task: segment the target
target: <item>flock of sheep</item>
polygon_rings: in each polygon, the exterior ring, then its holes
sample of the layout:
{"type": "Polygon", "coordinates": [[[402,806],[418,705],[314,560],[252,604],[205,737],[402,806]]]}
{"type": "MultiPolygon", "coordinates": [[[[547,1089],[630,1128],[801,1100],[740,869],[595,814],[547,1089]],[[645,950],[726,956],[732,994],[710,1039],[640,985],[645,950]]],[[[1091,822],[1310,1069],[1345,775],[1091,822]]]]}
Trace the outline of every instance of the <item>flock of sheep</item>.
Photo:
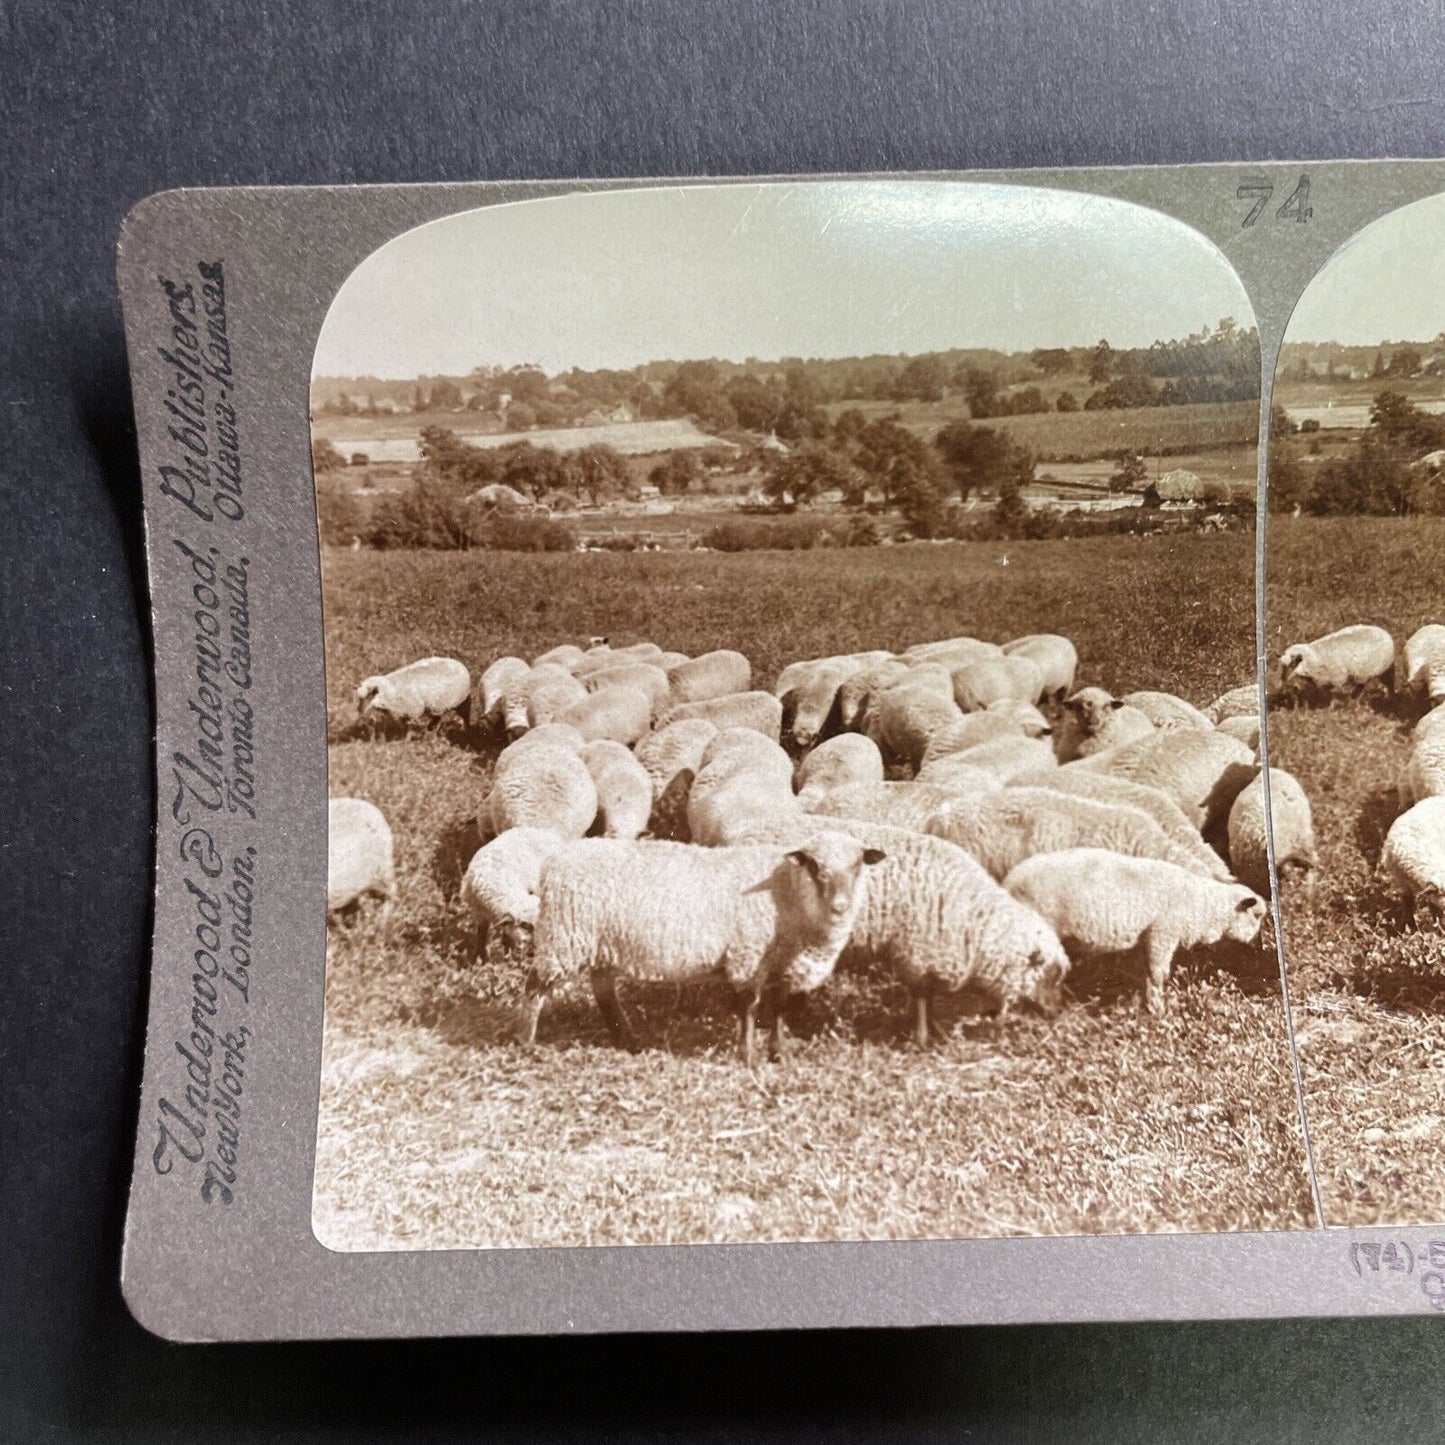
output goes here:
{"type": "MultiPolygon", "coordinates": [[[[481,840],[459,893],[479,953],[512,961],[526,976],[520,1036],[532,1042],[547,997],[586,974],[614,1040],[634,1045],[617,982],[726,978],[736,994],[743,1057],[754,1062],[760,1010],[770,1011],[770,1055],[778,1054],[785,997],[821,987],[839,964],[881,963],[908,986],[916,1042],[928,1043],[932,995],[968,986],[991,999],[1000,1014],[1020,1000],[1054,1013],[1072,958],[1127,954],[1139,964],[1148,1010],[1162,1013],[1175,950],[1260,938],[1269,887],[1257,686],[1242,684],[1202,708],[1169,693],[1076,689],[1077,652],[1065,637],[1043,633],[998,645],[968,637],[791,663],[769,691],[754,689],[749,659],[729,649],[689,658],[649,643],[562,645],[531,661],[503,656],[481,673],[474,719],[472,674],[462,662],[435,656],[363,682],[355,692],[361,717],[415,726],[456,712],[470,733],[506,738],[476,818],[481,840]]],[[[1402,789],[1411,805],[1391,830],[1381,868],[1406,893],[1438,906],[1445,879],[1445,707],[1425,717],[1402,789]]],[[[329,915],[394,890],[391,831],[380,811],[364,799],[331,799],[329,915]]],[[[1355,627],[1288,649],[1280,661],[1283,688],[1299,693],[1363,687],[1393,670],[1395,645],[1380,629],[1355,627]]],[[[1317,860],[1309,802],[1291,775],[1272,769],[1268,780],[1280,887],[1308,884],[1317,860]]],[[[1406,684],[1445,699],[1445,626],[1415,635],[1404,650],[1406,684]]]]}

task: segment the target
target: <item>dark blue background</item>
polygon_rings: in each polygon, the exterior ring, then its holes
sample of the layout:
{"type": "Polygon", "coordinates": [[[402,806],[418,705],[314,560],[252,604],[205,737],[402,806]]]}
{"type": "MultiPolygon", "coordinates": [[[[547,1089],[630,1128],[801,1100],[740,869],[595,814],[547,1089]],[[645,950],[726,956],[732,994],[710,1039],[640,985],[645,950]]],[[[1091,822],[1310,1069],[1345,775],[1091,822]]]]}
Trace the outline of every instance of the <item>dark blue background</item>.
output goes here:
{"type": "Polygon", "coordinates": [[[3,1439],[91,1437],[264,1440],[285,1431],[345,1439],[706,1434],[711,1438],[914,1435],[987,1439],[1420,1438],[1442,1434],[1445,1321],[1331,1322],[690,1338],[191,1348],[164,1346],[132,1324],[117,1293],[118,1256],[142,1037],[152,777],[138,493],[113,251],[121,216],[146,193],[174,186],[1445,155],[1445,10],[1413,0],[1102,3],[1098,0],[655,3],[84,5],[0,2],[0,478],[5,566],[0,587],[0,1417],[3,1439]]]}

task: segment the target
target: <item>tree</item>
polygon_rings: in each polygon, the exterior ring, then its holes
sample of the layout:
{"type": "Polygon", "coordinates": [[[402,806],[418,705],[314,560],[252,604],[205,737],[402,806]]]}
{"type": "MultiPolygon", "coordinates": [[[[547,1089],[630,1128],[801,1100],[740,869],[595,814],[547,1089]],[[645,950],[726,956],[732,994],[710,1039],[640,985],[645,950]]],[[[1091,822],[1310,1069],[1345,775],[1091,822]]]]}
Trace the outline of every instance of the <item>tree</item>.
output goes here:
{"type": "Polygon", "coordinates": [[[1108,381],[1112,373],[1115,359],[1115,355],[1112,348],[1106,339],[1101,339],[1093,349],[1090,356],[1089,373],[1089,381],[1096,384],[1108,381]]]}
{"type": "Polygon", "coordinates": [[[982,419],[998,414],[997,378],[991,371],[970,367],[965,369],[961,381],[970,414],[973,419],[982,419]]]}
{"type": "Polygon", "coordinates": [[[937,536],[945,530],[948,514],[949,479],[942,467],[923,447],[916,452],[911,451],[899,457],[890,476],[890,486],[895,502],[914,535],[921,537],[937,536]]]}
{"type": "Polygon", "coordinates": [[[926,402],[935,402],[941,399],[947,379],[947,372],[942,358],[936,355],[924,355],[911,358],[904,366],[894,385],[894,396],[901,400],[913,399],[926,402]]]}
{"type": "Polygon", "coordinates": [[[1141,455],[1119,452],[1117,459],[1118,465],[1109,480],[1109,489],[1111,493],[1128,493],[1142,490],[1147,480],[1147,467],[1141,455]]]}
{"type": "Polygon", "coordinates": [[[1388,365],[1387,374],[1393,377],[1410,378],[1417,376],[1421,370],[1422,358],[1418,350],[1411,348],[1401,348],[1393,354],[1388,365]]]}
{"type": "Polygon", "coordinates": [[[961,500],[966,501],[974,489],[1001,489],[1006,479],[1017,478],[1021,484],[1032,477],[1034,462],[1031,454],[1013,444],[1006,434],[996,429],[957,422],[942,428],[935,438],[934,444],[958,491],[961,500]]]}
{"type": "Polygon", "coordinates": [[[1031,353],[1030,360],[1045,376],[1053,376],[1065,374],[1070,370],[1073,364],[1070,352],[1064,348],[1038,348],[1031,353]]]}
{"type": "Polygon", "coordinates": [[[1030,516],[1030,509],[1022,496],[1022,482],[1018,474],[1009,474],[1002,479],[999,486],[998,497],[993,510],[993,519],[996,527],[1006,535],[1016,534],[1024,527],[1030,516]]]}
{"type": "Polygon", "coordinates": [[[1079,410],[1079,404],[1074,394],[1066,390],[1060,392],[1054,404],[1058,413],[1071,413],[1079,410]]]}
{"type": "Polygon", "coordinates": [[[587,494],[594,506],[606,498],[623,495],[631,486],[632,476],[625,460],[614,448],[606,444],[596,443],[583,448],[571,457],[569,468],[577,495],[587,494]]]}
{"type": "Polygon", "coordinates": [[[867,418],[861,410],[855,407],[850,407],[839,413],[834,422],[834,438],[841,443],[855,442],[868,426],[867,418]]]}
{"type": "Polygon", "coordinates": [[[459,411],[463,409],[463,400],[460,388],[456,383],[441,378],[433,384],[430,400],[430,410],[459,411]]]}
{"type": "Polygon", "coordinates": [[[811,443],[803,443],[785,455],[776,457],[763,481],[763,490],[778,503],[790,500],[797,505],[805,505],[822,493],[836,488],[847,491],[850,481],[850,468],[845,458],[829,448],[811,443]]]}
{"type": "Polygon", "coordinates": [[[727,430],[737,425],[736,414],[723,391],[717,366],[711,361],[688,361],[680,364],[663,389],[663,403],[672,415],[686,415],[691,417],[699,427],[710,431],[727,430]]]}
{"type": "Polygon", "coordinates": [[[537,424],[537,413],[530,405],[515,400],[508,406],[505,417],[505,425],[509,431],[529,431],[537,424]]]}
{"type": "Polygon", "coordinates": [[[534,499],[540,499],[555,491],[577,490],[576,472],[559,453],[551,448],[535,446],[528,442],[518,442],[502,449],[498,456],[499,464],[498,481],[534,499]]]}
{"type": "Polygon", "coordinates": [[[319,474],[345,466],[345,458],[328,438],[314,438],[311,448],[313,473],[319,474]]]}
{"type": "Polygon", "coordinates": [[[703,469],[697,454],[690,450],[676,450],[666,454],[649,472],[649,480],[661,494],[671,496],[684,494],[700,481],[703,469]]]}
{"type": "Polygon", "coordinates": [[[779,400],[775,392],[756,376],[750,373],[743,373],[731,378],[725,389],[726,399],[733,409],[738,425],[746,430],[764,433],[772,431],[779,406],[779,400]]]}

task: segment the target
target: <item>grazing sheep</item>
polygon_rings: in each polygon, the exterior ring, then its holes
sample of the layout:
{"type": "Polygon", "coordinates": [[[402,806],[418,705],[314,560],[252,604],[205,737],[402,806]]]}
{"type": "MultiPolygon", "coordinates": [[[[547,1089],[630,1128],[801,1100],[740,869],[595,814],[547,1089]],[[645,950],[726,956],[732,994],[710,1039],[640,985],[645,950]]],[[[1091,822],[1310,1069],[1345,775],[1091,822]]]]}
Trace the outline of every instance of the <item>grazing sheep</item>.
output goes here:
{"type": "Polygon", "coordinates": [[[827,657],[797,660],[786,665],[779,674],[772,688],[773,693],[787,708],[789,696],[799,688],[807,685],[820,672],[843,660],[842,654],[827,657]]]}
{"type": "Polygon", "coordinates": [[[757,1011],[765,991],[775,996],[773,1052],[780,1043],[782,1002],[788,993],[812,991],[828,979],[851,930],[860,903],[862,871],[882,861],[883,854],[843,833],[827,831],[790,850],[766,845],[709,849],[662,841],[585,840],[556,854],[543,868],[533,961],[528,973],[520,1036],[534,1043],[539,1015],[548,995],[564,981],[587,971],[613,1040],[631,1049],[636,1044],[615,990],[620,978],[681,983],[721,974],[736,992],[741,1020],[741,1054],[750,1068],[755,1064],[757,1011]]]}
{"type": "MultiPolygon", "coordinates": [[[[1281,896],[1300,882],[1307,891],[1312,884],[1318,857],[1309,801],[1298,781],[1290,773],[1272,767],[1268,772],[1269,810],[1281,896]]],[[[1266,898],[1271,895],[1266,836],[1265,779],[1262,771],[1236,798],[1229,812],[1227,829],[1230,866],[1238,880],[1266,898]]]]}
{"type": "Polygon", "coordinates": [[[1191,728],[1201,730],[1211,728],[1214,724],[1203,712],[1185,700],[1171,693],[1145,690],[1126,694],[1120,700],[1123,704],[1140,712],[1160,731],[1173,728],[1191,728]]]}
{"type": "Polygon", "coordinates": [[[791,816],[801,812],[792,790],[792,762],[780,746],[750,729],[736,728],[721,731],[702,753],[701,766],[690,788],[687,804],[687,823],[691,840],[703,846],[719,846],[735,841],[763,820],[778,816],[791,816]]]}
{"type": "Polygon", "coordinates": [[[1042,675],[1044,697],[1061,700],[1074,690],[1078,661],[1077,650],[1067,638],[1056,634],[1030,634],[1003,644],[1002,652],[1007,656],[1017,655],[1027,657],[1037,665],[1042,675]]]}
{"type": "Polygon", "coordinates": [[[640,641],[635,643],[611,649],[615,656],[654,663],[656,658],[663,655],[663,649],[656,643],[649,641],[640,641]]]}
{"type": "Polygon", "coordinates": [[[585,687],[562,665],[554,663],[538,663],[533,666],[529,673],[504,694],[503,714],[507,737],[514,739],[531,728],[557,720],[565,710],[586,697],[585,687]]]}
{"type": "Polygon", "coordinates": [[[663,650],[655,656],[646,659],[650,664],[659,668],[665,672],[669,672],[673,669],[691,660],[688,654],[677,651],[663,650]]]}
{"type": "Polygon", "coordinates": [[[1430,916],[1437,926],[1445,922],[1445,796],[1433,796],[1418,802],[1394,821],[1386,837],[1377,869],[1378,880],[1413,903],[1417,919],[1430,916]]]}
{"type": "Polygon", "coordinates": [[[678,704],[672,707],[658,719],[658,727],[686,719],[706,719],[721,730],[734,727],[749,727],[776,742],[781,738],[782,706],[771,694],[760,691],[748,691],[678,704]]]}
{"type": "Polygon", "coordinates": [[[1418,733],[1414,738],[1410,755],[1400,775],[1398,786],[1399,805],[1402,810],[1407,809],[1427,797],[1445,795],[1445,729],[1437,726],[1418,733]]]}
{"type": "Polygon", "coordinates": [[[1378,626],[1358,624],[1343,628],[1311,642],[1292,644],[1280,656],[1281,689],[1287,695],[1321,699],[1329,694],[1359,691],[1380,683],[1392,688],[1396,646],[1390,633],[1378,626]]]}
{"type": "Polygon", "coordinates": [[[995,878],[1002,881],[1017,864],[1034,855],[1084,847],[1102,849],[1121,855],[1159,859],[1199,873],[1191,854],[1173,841],[1148,815],[1132,807],[1063,794],[1044,788],[1008,788],[992,795],[956,800],[939,809],[922,830],[965,849],[995,878]]]}
{"type": "Polygon", "coordinates": [[[1257,938],[1265,913],[1264,901],[1244,885],[1221,883],[1158,859],[1122,856],[1102,849],[1082,848],[1034,856],[1016,867],[1003,882],[1009,892],[1047,919],[1072,955],[1112,954],[1138,951],[1147,963],[1145,998],[1149,1011],[1157,1016],[1166,1010],[1165,991],[1176,950],[1220,942],[1227,938],[1247,944],[1257,938]]]}
{"type": "Polygon", "coordinates": [[[1445,728],[1445,705],[1428,711],[1416,722],[1412,731],[1414,740],[1418,741],[1445,728]]]}
{"type": "Polygon", "coordinates": [[[1172,799],[1155,788],[1120,777],[1069,767],[1057,767],[1014,779],[1014,786],[1042,787],[1068,795],[1137,809],[1153,819],[1176,846],[1188,854],[1195,869],[1219,881],[1229,881],[1233,877],[1221,857],[1202,838],[1199,831],[1172,799]]]}
{"type": "Polygon", "coordinates": [[[909,675],[909,665],[898,658],[888,658],[878,663],[865,667],[853,674],[840,685],[838,693],[839,723],[843,729],[863,728],[862,718],[876,696],[890,686],[909,675]]]}
{"type": "Polygon", "coordinates": [[[885,760],[907,763],[916,770],[933,736],[963,716],[951,694],[946,697],[941,695],[927,678],[917,680],[910,678],[889,688],[878,697],[875,708],[870,710],[866,732],[879,746],[885,760]]]}
{"type": "MultiPolygon", "coordinates": [[[[1025,705],[1017,714],[993,709],[967,714],[932,735],[920,760],[920,768],[924,768],[944,758],[1002,738],[1049,739],[1052,729],[1044,715],[1031,705],[1025,705]]],[[[1053,762],[1052,752],[1048,762],[1053,762]]]]}
{"type": "Polygon", "coordinates": [[[687,840],[686,807],[693,779],[701,767],[702,754],[717,732],[715,725],[705,719],[684,719],[670,724],[639,739],[633,752],[649,774],[653,796],[650,830],[655,837],[687,840]]]}
{"type": "Polygon", "coordinates": [[[526,954],[537,918],[539,881],[544,863],[568,841],[550,828],[520,827],[506,830],[479,849],[471,859],[460,885],[459,900],[472,926],[472,957],[477,960],[493,950],[508,958],[526,954]]]}
{"type": "Polygon", "coordinates": [[[1203,710],[1204,714],[1216,727],[1226,720],[1236,717],[1253,717],[1257,719],[1261,710],[1259,689],[1257,683],[1248,683],[1229,690],[1219,696],[1203,710]]]}
{"type": "Polygon", "coordinates": [[[1040,666],[1028,656],[1015,654],[977,661],[955,669],[952,674],[955,700],[962,712],[982,711],[994,702],[1009,699],[1037,705],[1044,693],[1044,678],[1040,666]]]}
{"type": "Polygon", "coordinates": [[[951,672],[956,669],[977,662],[1003,656],[1002,649],[997,645],[969,637],[959,637],[933,642],[916,644],[908,648],[901,656],[911,664],[922,662],[937,662],[951,672]]]}
{"type": "Polygon", "coordinates": [[[509,747],[498,760],[488,795],[478,815],[478,829],[485,839],[515,827],[548,827],[563,837],[582,838],[592,826],[599,803],[593,778],[578,753],[565,746],[541,744],[517,750],[509,747]]]}
{"type": "Polygon", "coordinates": [[[1425,624],[1408,638],[1401,652],[1399,690],[1432,709],[1445,699],[1445,624],[1425,624]]]}
{"type": "Polygon", "coordinates": [[[504,656],[491,663],[483,673],[480,683],[483,724],[495,730],[501,730],[506,699],[511,691],[521,685],[530,672],[530,665],[520,657],[504,656]]]}
{"type": "Polygon", "coordinates": [[[1078,769],[1100,771],[1152,786],[1170,797],[1201,832],[1224,822],[1237,795],[1259,771],[1252,751],[1238,740],[1218,731],[1175,730],[1155,733],[1107,753],[1074,764],[1078,769]]]}
{"type": "Polygon", "coordinates": [[[793,742],[800,748],[809,748],[821,738],[836,730],[840,724],[838,694],[842,684],[847,678],[862,670],[862,664],[851,658],[830,659],[816,669],[808,680],[799,684],[783,698],[785,719],[790,719],[790,731],[793,742]]]}
{"type": "MultiPolygon", "coordinates": [[[[555,665],[569,671],[578,666],[588,654],[584,653],[583,649],[573,644],[562,644],[547,651],[533,659],[532,664],[533,668],[555,665]]],[[[605,645],[600,650],[605,650],[605,645]]]]}
{"type": "Polygon", "coordinates": [[[597,810],[591,830],[610,838],[636,838],[647,829],[652,809],[652,781],[647,772],[628,747],[610,738],[586,742],[578,754],[592,777],[597,792],[597,810]]]}
{"type": "Polygon", "coordinates": [[[1257,753],[1260,745],[1261,725],[1260,719],[1257,713],[1253,716],[1239,715],[1225,718],[1215,725],[1216,730],[1245,744],[1252,752],[1257,753]]]}
{"type": "Polygon", "coordinates": [[[374,675],[363,680],[355,690],[358,717],[377,716],[408,723],[437,719],[454,710],[466,726],[471,724],[471,677],[466,665],[454,659],[434,656],[404,666],[384,675],[374,675]]]}
{"type": "Polygon", "coordinates": [[[999,782],[990,774],[978,769],[965,773],[960,769],[950,773],[945,780],[886,781],[882,783],[846,785],[832,790],[810,805],[808,812],[815,816],[848,818],[923,831],[928,823],[940,810],[965,798],[999,790],[999,782]]]}
{"type": "Polygon", "coordinates": [[[651,715],[656,715],[666,710],[669,705],[669,683],[667,675],[660,667],[644,662],[619,662],[588,675],[583,683],[587,691],[594,694],[606,689],[622,687],[642,692],[649,698],[651,715]]]}
{"type": "Polygon", "coordinates": [[[605,687],[594,693],[587,694],[557,715],[557,720],[576,728],[585,741],[609,739],[630,747],[650,730],[653,715],[651,702],[647,694],[630,686],[605,687]]]}
{"type": "Polygon", "coordinates": [[[799,803],[805,808],[834,788],[852,784],[878,784],[884,780],[884,767],[881,752],[872,740],[860,734],[844,733],[827,740],[811,750],[799,763],[794,779],[799,803]]]}
{"type": "Polygon", "coordinates": [[[328,812],[328,871],[327,914],[328,920],[370,894],[383,900],[382,921],[389,919],[395,889],[393,836],[385,817],[375,805],[357,797],[330,798],[328,812]]]}
{"type": "Polygon", "coordinates": [[[1152,734],[1156,730],[1153,722],[1140,710],[1130,707],[1101,688],[1090,687],[1073,694],[1065,703],[1061,723],[1054,733],[1057,760],[1062,763],[1095,756],[1152,734]]]}
{"type": "Polygon", "coordinates": [[[715,650],[691,659],[671,669],[668,673],[671,700],[675,704],[696,703],[729,695],[747,693],[751,684],[751,664],[742,653],[730,650],[715,650]]]}
{"type": "Polygon", "coordinates": [[[1031,774],[1056,765],[1051,741],[1048,737],[1031,738],[1014,733],[994,738],[957,752],[930,759],[927,752],[917,775],[920,780],[943,779],[955,773],[959,767],[981,769],[991,774],[1003,785],[1022,775],[1031,774]]]}
{"type": "Polygon", "coordinates": [[[584,744],[584,739],[578,730],[569,724],[554,722],[530,729],[512,741],[499,753],[497,766],[501,766],[501,761],[529,748],[541,745],[559,746],[579,753],[584,744]]]}

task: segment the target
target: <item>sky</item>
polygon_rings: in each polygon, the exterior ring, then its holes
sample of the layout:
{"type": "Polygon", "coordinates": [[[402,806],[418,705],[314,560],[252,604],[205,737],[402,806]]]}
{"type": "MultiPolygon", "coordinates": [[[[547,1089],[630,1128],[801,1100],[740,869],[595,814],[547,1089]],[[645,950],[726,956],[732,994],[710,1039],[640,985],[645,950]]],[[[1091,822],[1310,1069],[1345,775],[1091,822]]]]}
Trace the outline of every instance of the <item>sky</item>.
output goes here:
{"type": "Polygon", "coordinates": [[[645,361],[713,357],[732,360],[918,353],[960,347],[1013,349],[1092,344],[1103,337],[1119,348],[1187,335],[1230,315],[1244,327],[1254,323],[1243,288],[1220,253],[1192,228],[1158,213],[1112,199],[1036,188],[912,180],[705,185],[576,195],[462,212],[402,234],[373,253],[349,276],[326,317],[312,369],[316,376],[462,375],[479,365],[537,364],[550,374],[570,368],[629,368],[645,361]]]}
{"type": "Polygon", "coordinates": [[[1445,329],[1445,196],[1435,196],[1395,211],[1357,233],[1322,269],[1304,293],[1288,324],[1285,341],[1335,341],[1351,345],[1373,345],[1385,340],[1430,341],[1445,329]]]}

